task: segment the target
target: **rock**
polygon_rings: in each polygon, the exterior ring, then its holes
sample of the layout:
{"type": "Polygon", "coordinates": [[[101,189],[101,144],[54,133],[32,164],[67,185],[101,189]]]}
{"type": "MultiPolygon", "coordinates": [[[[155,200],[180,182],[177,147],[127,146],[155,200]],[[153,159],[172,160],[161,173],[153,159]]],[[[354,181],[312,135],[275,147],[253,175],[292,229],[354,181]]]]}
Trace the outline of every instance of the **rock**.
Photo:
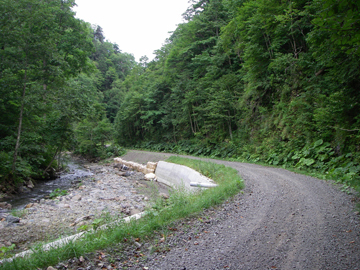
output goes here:
{"type": "Polygon", "coordinates": [[[58,204],[58,207],[63,208],[70,208],[70,205],[68,204],[58,204]]]}
{"type": "Polygon", "coordinates": [[[151,181],[155,179],[156,177],[157,176],[153,173],[149,173],[145,175],[145,179],[151,181]]]}
{"type": "Polygon", "coordinates": [[[131,204],[125,203],[120,205],[122,206],[121,207],[125,209],[128,208],[132,207],[131,206],[131,204]]]}
{"type": "Polygon", "coordinates": [[[20,218],[12,216],[13,215],[9,215],[6,217],[6,221],[9,223],[18,223],[20,222],[20,218]]]}
{"type": "Polygon", "coordinates": [[[126,173],[127,175],[127,172],[116,172],[117,175],[121,176],[125,176],[126,173]]]}
{"type": "Polygon", "coordinates": [[[130,215],[133,215],[141,213],[142,212],[138,209],[134,209],[136,208],[130,210],[130,215]]]}
{"type": "Polygon", "coordinates": [[[10,204],[6,202],[0,202],[0,208],[11,210],[12,208],[11,204],[10,204]]]}
{"type": "Polygon", "coordinates": [[[31,192],[31,190],[25,186],[23,186],[19,187],[20,194],[21,193],[27,193],[31,192]]]}
{"type": "Polygon", "coordinates": [[[27,184],[27,187],[31,189],[33,189],[35,186],[31,180],[29,180],[27,184]]]}
{"type": "Polygon", "coordinates": [[[25,208],[26,209],[30,208],[34,206],[34,203],[30,203],[26,205],[25,208]]]}
{"type": "Polygon", "coordinates": [[[157,165],[157,163],[153,162],[148,162],[146,166],[147,169],[153,171],[151,172],[155,172],[157,165]]]}
{"type": "Polygon", "coordinates": [[[169,199],[169,195],[168,195],[164,193],[159,193],[159,196],[165,199],[169,199]]]}
{"type": "Polygon", "coordinates": [[[87,224],[85,221],[82,221],[77,224],[75,224],[79,227],[80,227],[87,224]]]}
{"type": "Polygon", "coordinates": [[[76,195],[71,199],[74,201],[80,201],[82,198],[82,196],[80,195],[76,195]]]}
{"type": "Polygon", "coordinates": [[[113,164],[113,168],[117,169],[121,169],[122,168],[122,164],[118,163],[114,163],[116,164],[113,164]]]}
{"type": "Polygon", "coordinates": [[[54,267],[50,266],[46,269],[49,270],[56,270],[54,267]]]}
{"type": "Polygon", "coordinates": [[[88,216],[83,216],[75,220],[74,223],[78,223],[82,221],[91,219],[94,215],[86,215],[88,216]]]}
{"type": "Polygon", "coordinates": [[[118,201],[126,201],[127,200],[125,196],[118,196],[120,197],[116,197],[115,200],[118,201]]]}

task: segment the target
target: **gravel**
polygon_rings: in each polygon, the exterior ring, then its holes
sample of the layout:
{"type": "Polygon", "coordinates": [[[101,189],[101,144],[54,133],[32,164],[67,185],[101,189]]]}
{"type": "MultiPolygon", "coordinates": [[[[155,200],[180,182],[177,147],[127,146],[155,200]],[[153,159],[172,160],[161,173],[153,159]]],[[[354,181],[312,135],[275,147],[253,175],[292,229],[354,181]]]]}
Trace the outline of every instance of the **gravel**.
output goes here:
{"type": "Polygon", "coordinates": [[[151,196],[155,196],[160,192],[162,193],[167,192],[167,188],[158,184],[152,184],[148,181],[145,181],[144,174],[132,171],[120,171],[116,163],[101,165],[92,163],[85,165],[94,175],[92,176],[74,180],[74,186],[68,190],[68,194],[64,196],[60,196],[54,199],[42,199],[34,203],[30,203],[22,210],[18,210],[16,215],[20,216],[20,218],[15,216],[10,210],[3,209],[0,218],[0,247],[7,247],[15,244],[16,248],[16,252],[24,251],[37,242],[51,241],[60,237],[76,234],[81,230],[91,228],[93,222],[97,219],[103,219],[105,223],[106,220],[117,219],[141,212],[150,204],[151,196]]]}

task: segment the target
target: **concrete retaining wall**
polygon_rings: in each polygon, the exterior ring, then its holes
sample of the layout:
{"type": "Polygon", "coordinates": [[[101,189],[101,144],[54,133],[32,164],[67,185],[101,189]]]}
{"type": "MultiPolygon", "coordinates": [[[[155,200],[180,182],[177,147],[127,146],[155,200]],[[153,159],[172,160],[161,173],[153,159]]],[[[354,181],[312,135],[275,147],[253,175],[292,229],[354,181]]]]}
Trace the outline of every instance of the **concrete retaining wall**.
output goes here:
{"type": "Polygon", "coordinates": [[[183,187],[187,190],[193,191],[198,189],[198,187],[192,185],[198,183],[199,185],[203,184],[207,186],[207,187],[216,186],[216,184],[213,180],[208,178],[196,171],[188,167],[181,165],[166,162],[162,161],[159,161],[155,171],[155,174],[158,181],[166,184],[176,188],[183,187]]]}

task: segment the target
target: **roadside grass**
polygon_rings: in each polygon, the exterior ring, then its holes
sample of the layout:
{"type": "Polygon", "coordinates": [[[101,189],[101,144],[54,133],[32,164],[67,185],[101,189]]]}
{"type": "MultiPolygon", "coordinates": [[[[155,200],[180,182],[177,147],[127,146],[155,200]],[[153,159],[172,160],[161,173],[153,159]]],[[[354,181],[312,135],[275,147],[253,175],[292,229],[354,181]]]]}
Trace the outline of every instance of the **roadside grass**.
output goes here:
{"type": "Polygon", "coordinates": [[[62,261],[114,245],[118,243],[123,243],[132,238],[151,238],[156,230],[164,230],[175,221],[184,218],[193,216],[205,209],[220,204],[229,198],[240,192],[245,185],[235,169],[218,164],[191,159],[189,159],[173,156],[166,161],[188,166],[196,170],[217,182],[218,186],[214,188],[204,190],[197,193],[190,193],[181,189],[173,190],[170,194],[169,199],[158,198],[152,208],[148,209],[147,214],[142,218],[138,220],[133,220],[129,223],[119,222],[113,223],[105,229],[97,229],[91,232],[87,232],[84,237],[56,249],[52,249],[48,251],[44,251],[41,244],[31,248],[34,253],[24,258],[15,258],[13,261],[0,264],[0,269],[8,270],[21,269],[37,269],[57,264],[62,261]]]}

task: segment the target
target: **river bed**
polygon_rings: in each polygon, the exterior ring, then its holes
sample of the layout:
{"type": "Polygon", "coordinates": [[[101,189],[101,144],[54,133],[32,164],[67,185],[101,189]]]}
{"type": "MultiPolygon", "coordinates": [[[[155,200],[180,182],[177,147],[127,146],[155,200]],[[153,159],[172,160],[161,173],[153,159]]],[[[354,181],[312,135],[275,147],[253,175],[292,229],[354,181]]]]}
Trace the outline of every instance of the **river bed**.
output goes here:
{"type": "Polygon", "coordinates": [[[51,241],[61,236],[63,237],[77,233],[84,228],[89,228],[94,220],[100,219],[106,222],[142,212],[152,204],[153,200],[168,188],[159,183],[145,181],[143,173],[131,171],[121,171],[117,163],[100,164],[90,163],[88,164],[78,164],[70,165],[69,171],[60,178],[37,186],[37,191],[22,195],[11,201],[14,208],[20,210],[14,212],[6,211],[0,213],[0,247],[15,245],[17,252],[23,251],[39,241],[51,241]],[[66,195],[51,199],[46,196],[52,191],[58,188],[68,190],[66,195]],[[66,188],[69,184],[71,188],[66,188]]]}
{"type": "Polygon", "coordinates": [[[30,203],[38,202],[43,198],[47,197],[50,193],[57,189],[64,190],[70,189],[76,180],[80,182],[82,178],[92,176],[93,174],[90,170],[83,167],[83,162],[73,159],[67,163],[67,168],[57,179],[51,180],[37,181],[33,189],[26,189],[26,191],[15,195],[10,199],[5,201],[12,205],[12,209],[20,210],[30,203]]]}

